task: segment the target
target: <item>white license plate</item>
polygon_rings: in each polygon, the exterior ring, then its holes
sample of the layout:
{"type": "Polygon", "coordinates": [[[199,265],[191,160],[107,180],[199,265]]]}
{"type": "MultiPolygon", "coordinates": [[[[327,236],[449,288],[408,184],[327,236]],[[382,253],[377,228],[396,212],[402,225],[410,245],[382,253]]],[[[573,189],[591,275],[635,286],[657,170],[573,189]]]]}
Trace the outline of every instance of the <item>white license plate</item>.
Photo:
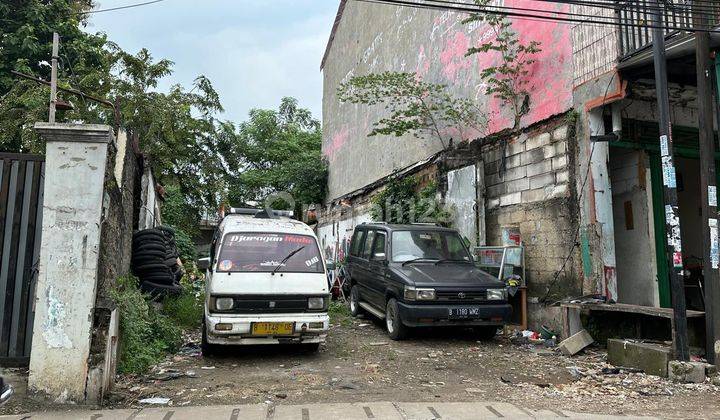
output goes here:
{"type": "Polygon", "coordinates": [[[449,318],[475,318],[479,317],[479,307],[454,307],[449,309],[449,318]]]}

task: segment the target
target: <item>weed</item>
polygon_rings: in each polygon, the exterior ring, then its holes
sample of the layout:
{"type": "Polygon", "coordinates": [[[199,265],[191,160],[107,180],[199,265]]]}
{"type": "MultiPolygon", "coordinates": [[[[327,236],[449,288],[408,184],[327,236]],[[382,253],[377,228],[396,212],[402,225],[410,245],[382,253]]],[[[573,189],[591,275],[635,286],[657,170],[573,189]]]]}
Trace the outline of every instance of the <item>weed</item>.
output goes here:
{"type": "Polygon", "coordinates": [[[169,317],[180,327],[186,329],[196,328],[200,326],[204,312],[204,292],[193,290],[193,286],[183,284],[183,291],[179,296],[165,299],[162,312],[169,317]]]}
{"type": "Polygon", "coordinates": [[[116,289],[110,292],[118,308],[120,317],[120,340],[118,372],[123,373],[141,373],[146,371],[164,357],[166,353],[174,351],[178,348],[181,338],[181,333],[180,329],[171,318],[155,309],[141,292],[138,287],[138,279],[132,276],[118,278],[116,289]]]}
{"type": "Polygon", "coordinates": [[[328,308],[328,312],[330,319],[330,323],[338,323],[343,326],[347,326],[351,325],[352,321],[350,311],[348,307],[345,303],[338,301],[331,301],[328,308]]]}

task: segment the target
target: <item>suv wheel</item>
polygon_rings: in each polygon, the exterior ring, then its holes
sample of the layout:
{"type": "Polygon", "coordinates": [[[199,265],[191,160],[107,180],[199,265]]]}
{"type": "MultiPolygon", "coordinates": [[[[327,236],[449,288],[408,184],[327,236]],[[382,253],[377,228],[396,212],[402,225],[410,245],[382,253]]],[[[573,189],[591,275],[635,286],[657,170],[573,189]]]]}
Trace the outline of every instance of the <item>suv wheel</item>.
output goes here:
{"type": "Polygon", "coordinates": [[[359,288],[357,285],[353,285],[350,292],[350,297],[349,301],[350,308],[350,312],[353,317],[357,317],[361,313],[362,309],[359,305],[359,288]]]}
{"type": "Polygon", "coordinates": [[[393,297],[387,302],[385,317],[386,315],[386,325],[389,337],[393,340],[402,340],[408,335],[408,327],[403,324],[398,308],[397,302],[393,297]]]}

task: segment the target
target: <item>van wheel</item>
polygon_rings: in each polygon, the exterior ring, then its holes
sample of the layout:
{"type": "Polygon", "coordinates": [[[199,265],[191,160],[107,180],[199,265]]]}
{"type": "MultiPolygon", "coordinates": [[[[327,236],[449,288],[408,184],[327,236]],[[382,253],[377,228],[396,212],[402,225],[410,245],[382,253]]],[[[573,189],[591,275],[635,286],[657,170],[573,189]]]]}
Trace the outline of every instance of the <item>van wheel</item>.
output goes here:
{"type": "Polygon", "coordinates": [[[202,327],[201,352],[203,357],[210,357],[216,354],[216,350],[217,350],[216,346],[212,344],[207,341],[207,330],[205,322],[203,320],[202,327]]]}
{"type": "Polygon", "coordinates": [[[386,325],[389,337],[393,340],[402,340],[408,336],[409,328],[403,324],[398,308],[397,302],[393,297],[387,302],[385,317],[386,315],[386,325]]]}
{"type": "Polygon", "coordinates": [[[356,317],[363,312],[359,304],[359,288],[357,285],[353,285],[350,292],[349,307],[350,305],[350,312],[353,317],[356,317]]]}

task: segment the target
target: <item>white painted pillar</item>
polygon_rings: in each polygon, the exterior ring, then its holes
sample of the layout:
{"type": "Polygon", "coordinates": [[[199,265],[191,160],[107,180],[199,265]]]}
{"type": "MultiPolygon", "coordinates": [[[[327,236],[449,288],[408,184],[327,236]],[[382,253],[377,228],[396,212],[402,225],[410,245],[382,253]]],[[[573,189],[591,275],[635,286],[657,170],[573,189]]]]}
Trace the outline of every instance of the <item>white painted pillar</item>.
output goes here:
{"type": "MultiPolygon", "coordinates": [[[[604,296],[610,301],[617,301],[617,279],[612,198],[611,184],[608,170],[609,154],[609,142],[597,142],[590,145],[592,151],[591,166],[592,187],[595,206],[595,218],[600,227],[601,236],[600,240],[603,265],[603,277],[598,279],[596,292],[604,296]]],[[[604,135],[605,131],[603,119],[602,108],[592,110],[588,113],[590,136],[604,135]]]]}
{"type": "Polygon", "coordinates": [[[108,144],[113,141],[113,132],[110,126],[39,123],[34,127],[46,142],[46,159],[41,250],[35,302],[36,307],[29,373],[29,388],[59,402],[72,401],[81,402],[85,401],[88,365],[98,272],[98,263],[105,174],[108,144]]]}

